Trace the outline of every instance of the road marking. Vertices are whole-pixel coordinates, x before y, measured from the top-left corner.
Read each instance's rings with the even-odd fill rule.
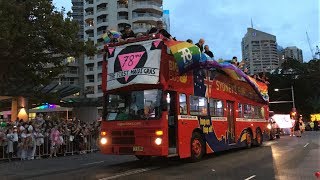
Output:
[[[95,162],[83,164],[81,165],[89,165],[102,163],[105,161],[98,161],[96,162]]]
[[[214,171],[216,170],[212,169],[213,172],[216,172]]]
[[[261,145],[264,146],[270,146],[274,144],[277,144],[278,142],[279,141],[275,141],[269,142],[271,141],[267,142],[266,142]]]
[[[244,180],[249,180],[257,176],[255,175],[253,175],[249,177]]]
[[[305,146],[304,144],[304,148],[308,146],[309,144],[308,142]]]
[[[108,180],[115,179],[121,177],[132,175],[141,173],[156,169],[158,168],[141,168],[143,169],[138,169],[130,171],[126,171],[122,173],[120,173],[116,175],[112,176],[99,179],[100,180]]]

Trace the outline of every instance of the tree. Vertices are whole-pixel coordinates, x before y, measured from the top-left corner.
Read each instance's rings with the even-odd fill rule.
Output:
[[[28,96],[37,93],[39,87],[46,86],[59,74],[64,70],[64,60],[69,56],[77,57],[84,53],[92,56],[95,52],[95,48],[92,41],[84,42],[79,39],[77,35],[79,29],[78,24],[71,19],[70,15],[66,15],[64,10],[58,11],[53,5],[51,1],[45,0],[27,0],[29,1],[0,0],[0,91],[0,95],[19,95]]]
[[[291,92],[289,91],[274,92],[273,89],[278,88],[289,88],[292,84],[294,88],[295,103],[299,114],[300,113],[307,115],[314,113],[318,113],[320,110],[320,60],[312,60],[307,63],[300,63],[295,60],[289,59],[285,62],[284,62],[280,68],[281,70],[279,74],[270,74],[269,78],[270,84],[269,89],[269,93],[271,101],[276,101],[291,100]],[[292,106],[289,104],[271,104],[271,109],[283,113],[289,113]]]

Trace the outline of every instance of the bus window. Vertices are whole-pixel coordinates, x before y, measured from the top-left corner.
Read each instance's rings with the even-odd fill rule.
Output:
[[[187,114],[187,102],[186,99],[187,101],[186,96],[185,94],[180,94],[179,96],[180,110],[180,114],[185,115]]]
[[[122,93],[109,94],[107,101],[107,116],[106,120],[131,120],[154,119],[159,119],[161,114],[161,104],[162,90],[153,89],[151,90],[138,91],[134,91]]]
[[[209,102],[210,106],[210,115],[213,116],[218,117],[222,117],[224,116],[223,111],[224,113],[223,108],[224,110],[223,105],[223,104],[222,100],[211,99],[209,100],[210,104]]]
[[[259,119],[263,118],[261,108],[262,110],[262,108],[258,106],[254,106],[254,117],[257,119]]]
[[[190,97],[190,114],[193,115],[199,115],[203,116],[207,115],[207,99],[205,97],[191,96]]]
[[[244,117],[243,108],[243,104],[239,103],[238,106],[238,116],[239,118],[243,118]]]
[[[252,116],[252,112],[251,105],[249,105],[245,104],[244,107],[244,118],[251,118]]]

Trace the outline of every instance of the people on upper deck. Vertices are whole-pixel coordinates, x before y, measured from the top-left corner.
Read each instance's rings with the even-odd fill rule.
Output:
[[[136,36],[136,38],[140,38],[144,36],[144,34],[142,33],[138,33]]]
[[[204,46],[203,48],[205,41],[202,37],[200,40],[199,38],[199,42],[194,45],[198,46],[200,49],[201,54],[202,53],[204,49]]]
[[[157,25],[158,26],[151,28],[148,34],[156,34],[160,33],[161,34],[165,37],[172,40],[173,38],[163,27],[163,23],[160,19],[158,22],[157,20]]]
[[[193,41],[190,39],[188,39],[185,41],[191,44],[193,44]]]
[[[213,54],[210,50],[208,45],[205,45],[204,48],[204,53],[208,55],[210,58],[214,58],[214,55]]]
[[[232,64],[241,69],[242,69],[245,63],[243,62],[245,61],[238,62],[238,60],[236,56],[234,56],[231,61],[231,65]]]
[[[121,39],[124,40],[131,38],[135,38],[135,34],[134,34],[133,30],[132,30],[130,25],[126,25],[123,31],[121,31],[122,34]]]

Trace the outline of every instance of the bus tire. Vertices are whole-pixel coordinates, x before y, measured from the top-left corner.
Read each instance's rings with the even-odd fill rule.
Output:
[[[247,131],[246,134],[246,148],[248,148],[248,149],[252,147],[252,135],[250,131]]]
[[[256,131],[256,146],[261,146],[263,143],[263,138],[261,130],[258,128]]]
[[[151,160],[151,156],[135,155],[138,160],[143,161],[150,161]]]
[[[191,159],[190,157],[191,162],[196,162],[200,160],[201,160],[205,153],[206,149],[205,143],[203,138],[200,133],[196,132],[192,134],[191,143],[191,147],[190,145],[191,151]]]

